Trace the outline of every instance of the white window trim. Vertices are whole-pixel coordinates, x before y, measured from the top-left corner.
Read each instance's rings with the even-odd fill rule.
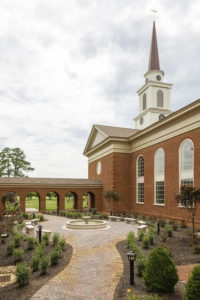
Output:
[[[143,155],[140,154],[137,159],[136,162],[136,203],[139,204],[144,204],[144,202],[139,202],[138,199],[138,183],[144,183],[144,176],[142,176],[138,177],[138,161],[140,157],[143,157],[144,160],[144,158]]]
[[[158,148],[160,149],[157,149],[154,155],[154,201],[153,205],[160,206],[165,206],[165,188],[164,191],[164,203],[157,203],[156,200],[156,182],[159,181],[164,181],[164,188],[165,186],[165,153],[163,149],[162,148]],[[162,150],[164,155],[164,174],[162,175],[155,175],[156,167],[156,158],[157,152],[160,150]]]
[[[181,143],[179,147],[179,191],[180,193],[181,181],[182,180],[190,178],[193,179],[193,187],[194,185],[194,144],[192,140],[188,138],[186,139],[184,139]],[[181,150],[182,146],[186,141],[190,141],[192,143],[193,147],[193,163],[192,170],[186,171],[182,171],[181,168]],[[180,203],[178,204],[178,208],[185,208],[185,206]]]

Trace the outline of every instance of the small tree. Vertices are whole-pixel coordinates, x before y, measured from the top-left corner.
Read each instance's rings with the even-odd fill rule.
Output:
[[[200,203],[200,188],[196,188],[192,186],[183,185],[182,184],[181,189],[179,194],[176,194],[175,198],[178,203],[185,207],[188,213],[190,219],[192,223],[192,236],[194,239],[195,230],[194,221],[195,223],[195,218],[198,207]]]
[[[120,196],[119,195],[116,191],[112,190],[109,190],[104,193],[103,194],[104,198],[105,197],[109,204],[110,208],[110,214],[112,217],[113,205],[114,207],[114,202],[116,202],[120,200]]]
[[[4,205],[5,209],[5,211],[9,213],[14,212],[16,212],[18,209],[19,211],[20,205],[17,198],[17,193],[15,192],[9,192],[5,194],[2,197],[2,201]]]

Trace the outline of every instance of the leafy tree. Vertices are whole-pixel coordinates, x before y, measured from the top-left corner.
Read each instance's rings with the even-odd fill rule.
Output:
[[[119,195],[116,191],[113,190],[109,190],[103,193],[104,199],[105,197],[108,202],[110,207],[110,215],[112,215],[113,208],[114,204],[114,202],[116,202],[120,200],[120,196]]]
[[[192,186],[183,185],[182,184],[181,189],[179,194],[176,194],[175,198],[178,203],[185,207],[188,213],[190,219],[192,223],[192,236],[194,239],[195,231],[195,227],[194,222],[195,224],[195,218],[200,202],[200,188],[196,188]]]
[[[0,177],[4,176],[7,177],[23,177],[27,176],[26,172],[34,171],[34,168],[31,167],[31,163],[26,160],[26,156],[24,152],[19,148],[13,148],[5,147],[0,153]]]

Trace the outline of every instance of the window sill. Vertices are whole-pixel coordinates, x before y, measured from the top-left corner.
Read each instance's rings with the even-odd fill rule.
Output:
[[[136,204],[140,204],[144,205],[144,202],[136,202]]]
[[[165,204],[154,203],[153,205],[158,206],[165,206]]]
[[[176,207],[181,208],[186,208],[186,206],[179,205]]]

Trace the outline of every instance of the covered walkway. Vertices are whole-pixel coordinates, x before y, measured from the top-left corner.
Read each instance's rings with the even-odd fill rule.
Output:
[[[87,192],[88,198],[88,208],[92,207],[101,210],[102,196],[102,184],[100,180],[94,179],[77,179],[43,178],[12,178],[2,177],[0,180],[0,200],[3,195],[9,192],[15,192],[18,194],[20,201],[20,209],[25,212],[25,207],[26,199],[27,195],[32,192],[37,193],[39,200],[39,211],[46,211],[46,198],[49,193],[53,192],[57,197],[57,210],[65,210],[65,198],[68,193],[74,194],[74,209],[82,210],[83,206],[83,202],[84,196]],[[0,211],[2,212],[4,208],[1,200],[0,203]]]

